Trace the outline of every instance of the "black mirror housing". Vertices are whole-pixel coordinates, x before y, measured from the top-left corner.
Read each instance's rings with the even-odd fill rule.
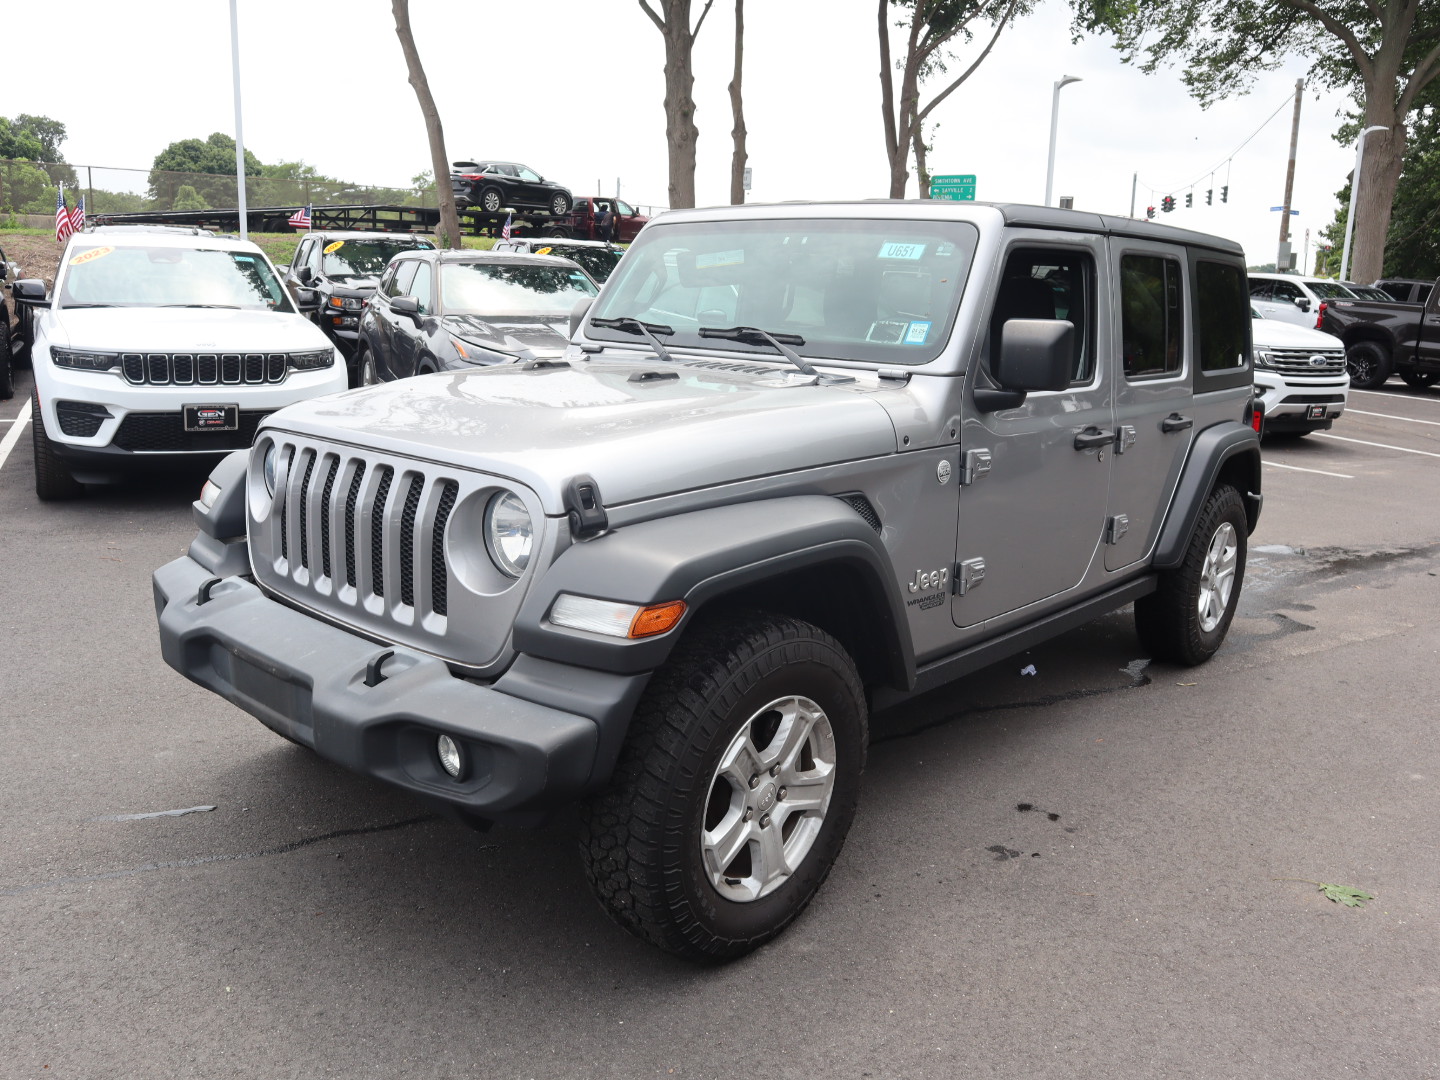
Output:
[[[1303,312],[1309,312],[1311,305],[1309,298],[1303,296],[1294,298],[1293,302],[1298,309]]]
[[[47,292],[43,281],[39,279],[21,279],[14,282],[12,286],[12,295],[17,303],[41,304],[48,301]]]
[[[395,314],[410,316],[418,322],[421,313],[418,300],[411,296],[394,297],[390,302],[390,307]]]
[[[1003,323],[999,356],[993,365],[992,374],[1002,389],[1019,392],[1063,390],[1070,385],[1074,373],[1075,331],[1073,323],[1065,320],[1012,319]]]
[[[307,313],[319,311],[322,305],[320,296],[315,290],[306,288],[296,288],[294,293],[297,309],[302,313]]]
[[[302,284],[309,285],[313,279],[313,272],[311,267],[307,266],[302,266],[295,271],[295,276]]]

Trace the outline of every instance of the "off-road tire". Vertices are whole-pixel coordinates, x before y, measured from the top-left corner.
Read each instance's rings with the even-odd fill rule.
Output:
[[[504,197],[500,189],[493,187],[487,187],[480,193],[478,204],[485,213],[498,213],[504,204]]]
[[[54,448],[52,442],[45,433],[38,392],[32,393],[32,415],[31,420],[32,442],[34,452],[35,490],[38,498],[44,501],[56,501],[74,499],[84,494],[84,485],[76,481]]]
[[[582,859],[593,890],[609,915],[629,932],[669,952],[696,962],[717,962],[744,955],[776,936],[800,914],[824,881],[840,851],[855,811],[867,747],[867,718],[864,691],[851,658],[834,638],[805,621],[757,612],[743,612],[696,623],[652,680],[634,717],[610,786],[584,805],[580,835]],[[801,695],[821,707],[834,738],[834,782],[818,833],[793,872],[771,892],[741,903],[724,897],[713,883],[701,853],[701,834],[711,802],[711,787],[723,754],[741,732],[772,703],[789,695]]]
[[[1392,372],[1392,359],[1389,351],[1381,344],[1371,341],[1361,341],[1349,346],[1346,351],[1346,363],[1350,378],[1350,385],[1354,388],[1364,390],[1376,389],[1385,383]]]
[[[1403,370],[1399,374],[1403,381],[1410,387],[1414,389],[1426,389],[1440,379],[1440,373],[1429,371]]]
[[[556,193],[549,199],[548,208],[551,214],[556,217],[562,217],[568,215],[571,209],[571,200],[562,193]]]
[[[1234,487],[1224,483],[1213,489],[1195,526],[1185,558],[1179,568],[1162,572],[1157,591],[1135,602],[1135,624],[1141,643],[1154,659],[1190,666],[1206,662],[1219,649],[1233,619],[1243,583],[1247,548],[1247,521],[1242,497]],[[1207,629],[1202,609],[1207,563],[1214,558],[1212,549],[1225,538],[1227,526],[1234,549],[1233,577],[1218,622]]]

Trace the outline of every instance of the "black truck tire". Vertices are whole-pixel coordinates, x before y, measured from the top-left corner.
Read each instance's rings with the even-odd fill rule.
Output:
[[[1440,373],[1430,371],[1402,370],[1399,374],[1403,381],[1410,387],[1414,389],[1424,389],[1434,384],[1440,377]]]
[[[14,396],[14,382],[12,358],[12,338],[8,315],[3,304],[0,300],[0,400],[8,400]]]
[[[730,614],[693,627],[652,680],[634,717],[611,784],[583,807],[580,847],[589,882],[608,914],[631,934],[695,962],[717,962],[743,955],[773,938],[800,914],[824,881],[839,853],[856,809],[867,746],[867,715],[864,691],[851,658],[835,639],[811,624],[792,618],[753,612]]]
[[[36,494],[43,501],[57,501],[77,498],[84,494],[84,485],[75,480],[63,461],[53,448],[53,444],[45,433],[38,392],[32,394],[32,413],[31,422]]]
[[[1372,341],[1362,341],[1350,345],[1346,351],[1346,360],[1352,388],[1366,390],[1378,388],[1386,382],[1392,372],[1392,360],[1389,350],[1379,343]]]
[[[1154,659],[1190,666],[1209,660],[1221,646],[1234,616],[1243,583],[1247,548],[1247,521],[1243,499],[1234,487],[1221,483],[1211,493],[1195,526],[1183,563],[1178,568],[1162,572],[1157,591],[1135,602],[1135,627],[1142,645]]]

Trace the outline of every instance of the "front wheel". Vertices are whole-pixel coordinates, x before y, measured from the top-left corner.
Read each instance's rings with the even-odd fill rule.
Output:
[[[2,300],[0,300],[0,400],[7,400],[14,396],[14,383],[12,362],[11,335],[8,316]]]
[[[1404,370],[1400,372],[1401,379],[1410,387],[1414,389],[1426,389],[1440,379],[1440,373],[1429,371]]]
[[[84,494],[84,486],[75,480],[45,432],[38,393],[36,390],[32,396],[32,410],[31,423],[36,495],[43,501],[54,501],[72,499]]]
[[[1247,548],[1247,521],[1242,497],[1234,487],[1222,484],[1213,489],[1197,522],[1185,558],[1177,569],[1162,572],[1157,591],[1135,602],[1136,629],[1142,645],[1157,659],[1190,666],[1205,662],[1218,651],[1233,619],[1243,582]]]
[[[367,349],[363,349],[360,353],[357,366],[358,374],[357,378],[359,386],[373,386],[379,383],[378,371],[372,353]]]
[[[694,627],[651,683],[634,719],[611,786],[585,805],[580,846],[590,884],[611,917],[634,935],[688,960],[713,962],[743,955],[776,936],[797,917],[819,889],[839,854],[856,808],[867,745],[866,699],[853,663],[841,644],[822,630],[798,619],[742,612]]]
[[[1346,361],[1352,387],[1363,390],[1370,390],[1382,386],[1388,379],[1391,372],[1391,357],[1388,350],[1377,342],[1363,341],[1349,346],[1346,352]]]

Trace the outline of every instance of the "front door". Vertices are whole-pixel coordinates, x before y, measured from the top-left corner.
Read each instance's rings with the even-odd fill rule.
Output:
[[[1103,238],[1036,233],[1019,236],[1006,253],[981,356],[972,362],[961,441],[962,487],[959,502],[957,565],[952,614],[956,625],[966,628],[1075,588],[1082,582],[1097,556],[1105,522],[1114,433],[1109,326],[1097,318],[1097,268],[1106,256]],[[992,357],[998,356],[1003,324],[1010,319],[1064,319],[1075,325],[1073,380],[1065,390],[1030,393],[1018,407],[981,411],[973,397],[976,388],[994,387],[989,375]]]
[[[1185,297],[1190,290],[1184,250],[1166,245],[1119,239],[1112,241],[1110,273],[1114,283],[1112,325],[1119,326],[1118,354],[1113,365],[1117,430],[1105,541],[1105,569],[1117,571],[1142,559],[1153,546],[1196,428],[1191,389],[1190,333],[1183,314],[1191,308]]]

